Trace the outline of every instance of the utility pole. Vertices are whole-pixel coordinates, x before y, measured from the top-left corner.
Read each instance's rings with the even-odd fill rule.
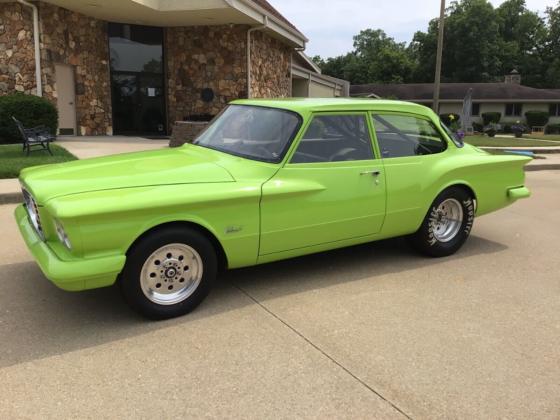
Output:
[[[436,66],[434,88],[433,105],[433,109],[436,114],[440,114],[439,113],[440,91],[441,79],[442,55],[443,49],[444,27],[445,9],[446,4],[445,0],[441,0],[441,5],[439,23],[439,30],[437,50],[436,61]]]

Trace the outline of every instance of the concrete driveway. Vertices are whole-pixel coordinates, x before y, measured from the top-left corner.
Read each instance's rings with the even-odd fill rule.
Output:
[[[527,181],[535,196],[497,213],[477,219],[471,239],[457,256],[436,260],[416,256],[398,239],[228,273],[201,307],[188,317],[162,322],[147,322],[129,311],[114,288],[74,294],[55,289],[43,277],[24,248],[11,218],[13,206],[0,206],[0,227],[4,237],[0,262],[0,418],[203,417],[236,418],[465,418],[556,419],[560,418],[560,180],[558,172],[529,172]]]

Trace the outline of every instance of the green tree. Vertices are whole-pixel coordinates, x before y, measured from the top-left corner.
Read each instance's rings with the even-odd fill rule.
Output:
[[[545,70],[544,82],[547,87],[560,88],[560,0],[555,8],[549,7],[546,11],[546,26],[547,30],[546,45],[544,56]]]
[[[496,12],[492,5],[486,0],[463,0],[452,2],[446,13],[442,76],[443,81],[481,82],[493,81],[500,72],[501,63],[499,58],[500,50],[500,44],[499,25]],[[415,57],[418,68],[416,78],[425,80],[433,80],[433,72],[435,64],[435,53],[437,42],[438,19],[431,21],[427,33],[417,32],[413,39],[411,50],[416,53]]]
[[[540,86],[544,84],[543,71],[543,57],[546,47],[546,37],[547,31],[543,20],[537,14],[527,9],[525,0],[508,0],[496,9],[499,27],[500,41],[499,57],[501,64],[501,74],[506,74],[515,68],[522,74],[524,83],[535,86]]]
[[[314,57],[314,61],[320,66],[324,74],[349,80],[353,84],[360,84],[382,82],[410,82],[413,72],[413,62],[407,50],[405,43],[398,43],[392,38],[387,36],[384,31],[368,29],[354,36],[354,50],[348,54],[324,60],[319,57]]]

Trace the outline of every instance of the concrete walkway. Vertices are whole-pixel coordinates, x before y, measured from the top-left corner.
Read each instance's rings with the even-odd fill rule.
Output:
[[[116,154],[163,148],[168,147],[169,139],[154,140],[138,137],[112,136],[58,136],[56,143],[66,149],[80,159],[90,158]]]

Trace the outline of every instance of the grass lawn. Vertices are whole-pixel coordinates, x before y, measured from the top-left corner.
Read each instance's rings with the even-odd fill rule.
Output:
[[[18,144],[14,145],[0,145],[0,179],[9,178],[17,178],[21,170],[27,167],[46,164],[58,163],[75,160],[78,159],[62,147],[51,144],[50,146],[54,156],[49,155],[48,152],[40,150],[34,151],[27,157],[22,150],[22,146]]]
[[[528,135],[526,136],[535,139],[540,139],[552,141],[560,141],[560,135],[532,135]]]
[[[532,138],[524,137],[520,139],[514,138],[503,138],[497,137],[491,138],[487,136],[468,136],[464,138],[465,142],[475,146],[490,147],[555,147],[553,146],[560,147],[560,136],[543,136],[542,140],[555,140],[549,137],[558,137],[558,140],[554,141],[544,141]]]

